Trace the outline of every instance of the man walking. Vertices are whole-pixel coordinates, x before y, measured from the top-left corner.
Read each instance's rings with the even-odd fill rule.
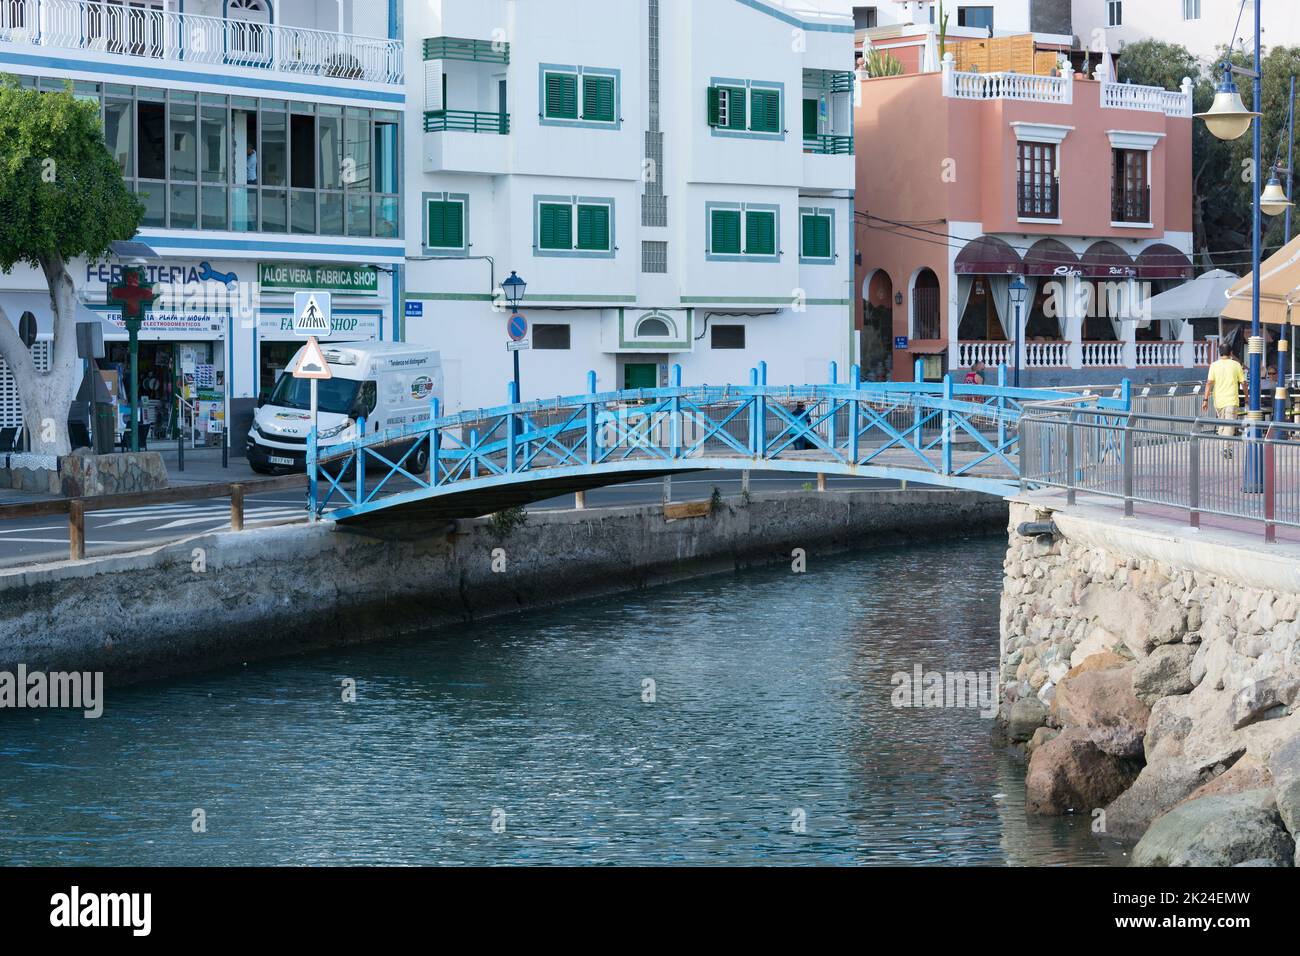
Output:
[[[1239,391],[1246,378],[1244,368],[1233,356],[1230,347],[1221,343],[1219,347],[1220,358],[1210,365],[1201,411],[1206,411],[1212,395],[1214,401],[1215,417],[1222,420],[1237,420],[1239,404]],[[1218,434],[1229,437],[1234,434],[1235,428],[1229,424],[1218,428]],[[1229,445],[1225,444],[1223,456],[1230,459],[1233,455]]]

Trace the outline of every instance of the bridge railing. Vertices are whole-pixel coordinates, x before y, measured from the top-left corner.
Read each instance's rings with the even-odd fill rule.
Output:
[[[1184,514],[1191,525],[1199,528],[1203,515],[1258,523],[1268,541],[1275,540],[1278,526],[1300,528],[1300,426],[1282,422],[1241,422],[1225,425],[1223,420],[1067,406],[1041,406],[1029,409],[1019,423],[1022,485],[1064,489],[1069,504],[1075,504],[1080,494],[1121,502],[1126,516],[1140,509],[1155,514]]]
[[[690,466],[749,468],[760,462],[790,470],[877,474],[911,478],[922,472],[939,483],[1002,488],[1018,476],[1016,423],[1025,404],[1065,394],[995,386],[955,385],[950,378],[941,383],[861,383],[855,369],[850,382],[820,385],[768,386],[761,365],[747,386],[681,386],[678,366],[671,387],[597,393],[594,373],[589,373],[588,393],[442,416],[435,400],[430,419],[354,441],[321,459],[314,434],[309,438],[308,457],[312,511],[346,517],[392,502],[488,483],[520,482],[568,471],[682,469]],[[1122,400],[1093,396],[1084,400],[1097,407],[1120,407]]]

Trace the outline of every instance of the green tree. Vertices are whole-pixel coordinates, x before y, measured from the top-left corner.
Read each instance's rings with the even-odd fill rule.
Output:
[[[8,274],[19,262],[41,270],[49,289],[54,320],[52,353],[49,371],[39,372],[8,315],[0,304],[0,353],[12,372],[24,409],[24,424],[34,452],[60,455],[70,451],[66,420],[81,366],[76,349],[75,326],[77,313],[69,261],[84,256],[92,260],[104,258],[112,241],[134,237],[144,211],[140,203],[125,187],[121,171],[106,147],[95,104],[79,101],[69,91],[40,93],[20,87],[13,77],[0,78],[0,268]]]

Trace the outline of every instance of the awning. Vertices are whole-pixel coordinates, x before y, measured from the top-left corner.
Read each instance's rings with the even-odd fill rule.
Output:
[[[36,318],[38,338],[48,339],[53,337],[54,327],[52,306],[48,292],[19,291],[8,291],[0,290],[0,303],[11,322],[17,327],[24,313],[29,312]],[[104,325],[105,334],[117,330],[102,319],[100,315],[89,309],[82,302],[74,300],[77,313],[76,322],[94,322]]]
[[[1137,277],[1138,271],[1132,259],[1115,244],[1108,241],[1099,241],[1090,246],[1080,259],[1084,277],[1092,279],[1124,279]]]
[[[1081,275],[1079,259],[1065,244],[1055,239],[1048,238],[1036,242],[1027,252],[1024,259],[1024,265],[1027,275],[1039,277],[1064,277]]]
[[[1260,301],[1260,318],[1262,322],[1281,325],[1288,321],[1288,301],[1300,303],[1300,237],[1297,237],[1261,264]],[[1253,274],[1249,274],[1232,286],[1222,316],[1227,319],[1250,322],[1252,318],[1252,290]],[[1300,309],[1296,309],[1294,324],[1300,324]]]
[[[1143,250],[1137,257],[1136,263],[1139,277],[1144,280],[1165,280],[1176,279],[1189,280],[1193,278],[1194,272],[1192,264],[1186,255],[1176,248],[1164,243],[1156,243]]]
[[[981,275],[1020,274],[1023,268],[1022,259],[1006,241],[990,236],[981,236],[965,245],[958,254],[955,261],[955,272],[960,275]]]

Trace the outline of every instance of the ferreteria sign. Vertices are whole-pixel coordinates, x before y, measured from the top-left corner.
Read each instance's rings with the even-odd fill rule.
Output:
[[[298,291],[307,290],[325,290],[356,294],[378,294],[378,272],[374,266],[357,266],[345,264],[312,264],[264,262],[259,264],[259,280],[262,290],[281,289]]]

